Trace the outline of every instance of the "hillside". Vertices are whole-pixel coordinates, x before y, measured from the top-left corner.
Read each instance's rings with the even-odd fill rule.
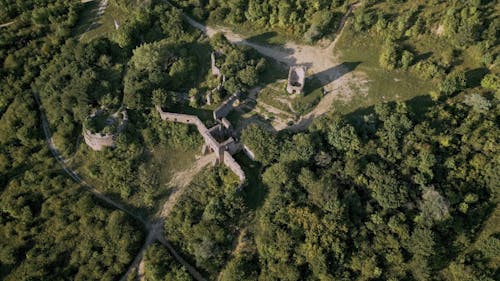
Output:
[[[496,0],[411,0],[327,0],[231,0],[167,1],[103,0],[77,1],[45,0],[37,1],[3,1],[0,8],[0,280],[402,280],[485,281],[500,280],[499,192],[500,188],[500,64],[500,3]]]

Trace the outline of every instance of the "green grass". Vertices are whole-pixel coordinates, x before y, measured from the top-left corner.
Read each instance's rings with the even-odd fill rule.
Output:
[[[285,91],[286,82],[277,82],[268,85],[264,88],[260,92],[257,97],[257,101],[270,105],[276,108],[286,112],[290,112],[290,109],[288,105],[280,101],[279,99],[291,99],[289,94]]]
[[[355,33],[351,28],[347,28],[338,42],[336,48],[341,54],[341,60],[345,62],[357,62],[359,64],[353,74],[356,79],[350,85],[353,90],[353,95],[350,101],[339,101],[334,104],[335,109],[342,113],[349,113],[359,108],[368,107],[381,102],[398,101],[405,101],[417,96],[426,95],[431,91],[436,89],[436,85],[430,81],[424,81],[411,72],[398,69],[396,70],[388,70],[384,69],[379,66],[379,57],[380,49],[383,43],[381,38],[365,33]],[[369,90],[364,93],[363,88]]]
[[[168,184],[175,172],[187,169],[195,162],[195,155],[199,153],[200,149],[196,148],[196,149],[187,150],[179,148],[175,148],[162,146],[157,146],[148,152],[149,156],[148,163],[152,165],[153,168],[158,170],[159,180],[159,188],[155,197],[155,206],[157,210],[162,207],[163,202],[167,199],[171,192],[170,188]]]
[[[314,78],[310,78],[305,81],[304,89],[304,93],[297,95],[292,101],[292,105],[295,111],[300,115],[304,115],[311,111],[318,104],[321,99],[323,95],[323,88],[320,81]]]
[[[288,68],[285,64],[268,57],[266,57],[266,67],[263,73],[260,74],[260,81],[262,86],[264,86],[270,83],[276,82],[277,80],[286,79],[287,79],[288,73]]]
[[[315,79],[307,79],[305,84],[304,93],[292,95],[288,94],[285,89],[286,85],[286,82],[276,82],[268,85],[258,94],[257,100],[295,116],[298,116],[306,114],[312,110],[319,102],[323,94],[322,86],[319,80]],[[287,102],[286,104],[283,100],[289,101],[292,107],[291,109]]]
[[[87,182],[106,195],[139,213],[144,218],[150,217],[160,208],[171,192],[170,188],[168,184],[174,172],[189,168],[195,162],[195,155],[199,152],[199,148],[186,150],[182,148],[158,145],[145,150],[141,156],[141,161],[147,164],[156,171],[159,178],[159,184],[153,195],[153,206],[145,206],[143,198],[144,192],[136,192],[127,199],[121,198],[119,190],[111,191],[105,188],[107,184],[97,175],[93,175],[91,171],[94,162],[100,162],[97,157],[110,157],[103,154],[110,154],[107,152],[93,152],[82,141],[78,150],[71,160],[70,167],[74,170]]]
[[[220,26],[227,27],[232,30],[232,31],[241,35],[247,40],[251,42],[270,45],[279,46],[283,46],[287,41],[292,41],[300,43],[302,42],[302,37],[296,36],[289,30],[281,28],[265,28],[259,27],[254,24],[249,22],[245,22],[241,24],[237,25],[231,24],[224,22],[209,21],[205,22],[210,26]]]
[[[114,22],[115,18],[122,26],[132,15],[133,13],[115,5],[113,1],[109,1],[105,12],[100,17],[96,19],[99,2],[98,0],[94,0],[94,1],[86,3],[81,15],[79,22],[73,32],[74,36],[80,36],[81,41],[88,42],[95,38],[104,37],[111,37],[115,30]],[[93,21],[97,21],[96,25],[91,26]]]

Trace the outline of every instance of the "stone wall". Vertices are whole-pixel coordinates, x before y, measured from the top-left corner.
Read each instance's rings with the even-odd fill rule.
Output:
[[[219,120],[227,116],[233,109],[233,104],[238,100],[240,96],[240,95],[239,91],[231,96],[226,100],[218,107],[213,111],[213,116],[215,120]]]
[[[221,75],[221,71],[216,65],[216,61],[215,52],[212,52],[211,55],[211,69],[212,75],[217,76],[215,77],[220,77]]]
[[[304,87],[305,81],[305,76],[306,72],[305,67],[301,66],[292,66],[289,71],[288,81],[287,84],[287,89],[286,87],[287,92],[291,94],[300,93],[302,92]]]
[[[99,133],[94,134],[85,128],[83,133],[84,137],[84,141],[92,150],[96,151],[100,151],[104,149],[106,147],[114,147],[115,143],[114,136],[113,134],[107,134],[103,135]]]
[[[255,161],[255,155],[252,150],[251,150],[245,145],[243,145],[242,148],[243,152],[252,160]]]
[[[240,189],[246,182],[246,177],[244,172],[241,167],[232,156],[228,151],[224,151],[224,163],[231,171],[237,175],[240,181]]]
[[[231,155],[242,149],[241,143],[237,142],[231,137],[220,144],[213,135],[219,133],[218,131],[223,130],[224,127],[220,124],[208,129],[200,119],[196,116],[192,115],[164,112],[158,105],[156,108],[162,120],[187,124],[196,125],[199,132],[203,137],[205,144],[202,151],[206,151],[207,145],[215,153],[219,162],[225,165],[239,177],[240,181],[240,188],[245,184],[246,178],[244,173],[239,164],[234,159]]]
[[[119,122],[117,130],[115,134],[110,134],[92,133],[90,130],[86,129],[83,130],[84,140],[87,145],[94,151],[100,151],[107,147],[115,147],[115,141],[116,135],[120,133],[124,128],[128,120],[127,110],[123,109],[122,111],[119,111],[111,115],[111,122]],[[93,117],[100,111],[98,110],[92,114],[89,118]],[[120,117],[121,113],[121,121],[117,121]]]

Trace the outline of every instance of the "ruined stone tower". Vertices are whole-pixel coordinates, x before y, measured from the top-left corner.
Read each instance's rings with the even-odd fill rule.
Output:
[[[300,93],[303,91],[305,80],[305,76],[306,70],[304,66],[291,66],[289,72],[287,86],[286,91],[290,94]]]

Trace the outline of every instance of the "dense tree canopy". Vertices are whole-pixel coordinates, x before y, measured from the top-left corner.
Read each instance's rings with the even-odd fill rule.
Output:
[[[474,232],[479,230],[492,211],[499,189],[498,159],[500,154],[495,140],[500,132],[494,121],[498,113],[498,99],[486,100],[490,105],[479,112],[465,100],[465,106],[458,97],[446,103],[433,104],[425,118],[414,114],[408,103],[380,104],[370,116],[361,116],[352,123],[338,118],[317,120],[309,133],[282,137],[275,142],[263,143],[261,130],[251,126],[243,133],[245,144],[254,149],[258,160],[269,165],[263,176],[264,183],[269,187],[269,195],[258,219],[255,241],[257,247],[261,273],[268,280],[294,280],[317,279],[365,280],[376,278],[387,280],[430,280],[456,280],[467,271],[468,280],[494,280],[498,278],[498,264],[491,260],[480,258],[488,256],[489,246],[478,246],[475,253],[461,250],[454,254],[449,252],[449,246],[460,244],[460,249],[466,249],[475,243]],[[263,160],[261,152],[279,147],[279,157]],[[494,235],[483,238],[488,243],[498,243]],[[305,141],[311,151],[300,149]],[[321,164],[326,160],[330,160],[328,165]]]
[[[311,42],[333,32],[340,20],[344,6],[347,1],[337,0],[333,1],[315,0],[300,1],[290,0],[254,0],[244,1],[240,0],[222,1],[218,0],[212,1],[196,1],[174,0],[173,2],[179,7],[189,10],[193,15],[199,19],[207,19],[217,22],[222,22],[235,25],[244,24],[251,24],[255,28],[279,28],[292,33],[298,37],[302,37],[307,41]]]

